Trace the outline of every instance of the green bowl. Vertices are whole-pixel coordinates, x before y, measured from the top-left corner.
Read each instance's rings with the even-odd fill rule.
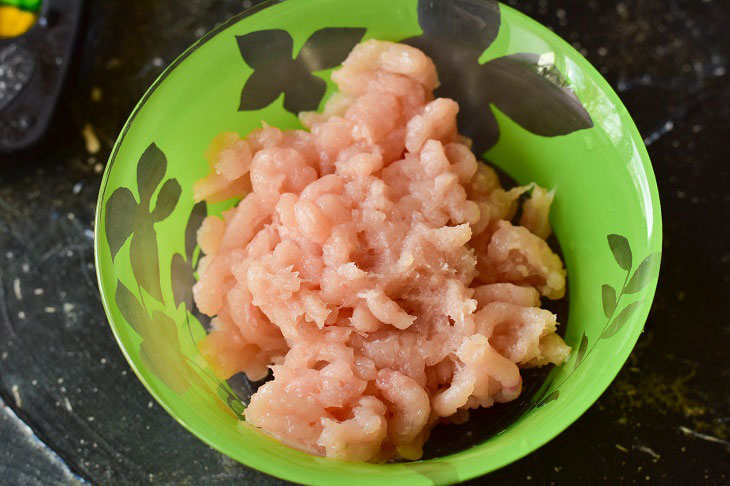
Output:
[[[403,485],[454,483],[492,471],[533,451],[567,428],[601,395],[621,368],[642,330],[654,295],[661,251],[661,213],[655,179],[643,142],[627,111],[609,85],[581,55],[546,28],[507,6],[485,1],[373,0],[358,3],[341,0],[290,0],[283,3],[268,3],[234,17],[195,43],[167,68],[135,108],[115,145],[102,182],[96,217],[96,263],[101,294],[111,327],[132,368],[158,402],[183,425],[208,444],[244,464],[298,483],[363,485],[381,481]],[[563,252],[569,276],[569,311],[564,338],[574,351],[565,365],[550,370],[545,380],[525,391],[520,409],[486,433],[473,426],[475,440],[455,452],[411,463],[361,464],[316,457],[284,446],[242,420],[243,404],[227,383],[215,379],[196,349],[207,321],[192,304],[193,267],[199,255],[194,233],[204,215],[219,213],[233,204],[193,204],[192,184],[209,170],[203,154],[212,138],[222,130],[246,134],[264,122],[284,128],[299,127],[295,112],[319,108],[333,88],[329,75],[357,42],[370,38],[403,41],[422,49],[436,61],[442,83],[436,95],[453,97],[461,103],[460,128],[475,140],[475,150],[522,184],[531,181],[557,190],[551,220]]]

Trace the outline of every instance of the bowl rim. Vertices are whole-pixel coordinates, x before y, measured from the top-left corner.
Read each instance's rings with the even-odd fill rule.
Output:
[[[145,92],[124,124],[110,154],[102,179],[95,212],[94,243],[94,253],[97,281],[106,317],[116,341],[129,365],[147,390],[166,412],[192,434],[217,451],[231,457],[224,444],[220,443],[215,436],[197,428],[177,415],[140,371],[128,352],[114,321],[109,303],[110,299],[103,282],[101,266],[99,229],[103,218],[102,208],[111,171],[120,149],[130,128],[148,100],[172,72],[193,53],[214,37],[246,18],[272,6],[284,3],[302,2],[307,0],[266,0],[231,17],[205,34],[194,42],[166,67]],[[605,365],[611,370],[602,375],[603,385],[595,388],[592,396],[571,409],[570,417],[560,423],[546,424],[542,433],[535,439],[527,439],[529,445],[517,451],[506,451],[489,467],[480,466],[478,462],[456,464],[458,480],[463,481],[495,471],[524,457],[540,448],[568,428],[589,409],[608,388],[618,374],[633,350],[644,327],[655,296],[660,265],[657,265],[646,291],[646,299],[632,321],[631,336],[625,339],[625,346],[619,349],[613,362]],[[501,2],[497,2],[500,8],[525,21],[536,34],[557,44],[596,84],[614,105],[621,121],[637,150],[646,176],[652,204],[658,217],[653,218],[650,236],[648,240],[649,246],[655,248],[661,260],[662,236],[662,213],[656,180],[646,146],[633,119],[616,92],[596,68],[579,52],[560,36],[529,16]],[[248,456],[245,461],[238,457],[232,457],[246,466],[278,478],[296,482],[307,480],[327,480],[321,476],[329,473],[325,467],[316,472],[287,463],[289,467],[281,467],[281,463],[268,462]],[[442,461],[460,453],[456,453],[426,461]],[[414,471],[414,475],[425,478]]]

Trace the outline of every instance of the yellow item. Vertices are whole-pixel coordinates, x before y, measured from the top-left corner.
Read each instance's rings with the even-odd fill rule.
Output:
[[[0,38],[4,38],[15,37],[27,32],[36,20],[36,15],[32,13],[24,11],[14,7],[4,6],[0,6]]]

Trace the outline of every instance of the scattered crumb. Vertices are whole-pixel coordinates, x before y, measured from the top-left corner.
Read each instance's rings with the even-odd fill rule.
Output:
[[[15,278],[13,283],[13,287],[15,295],[17,300],[22,300],[22,294],[21,290],[20,281],[18,278]]]
[[[72,412],[73,410],[73,409],[69,400],[68,397],[64,397],[63,402],[64,400],[64,405],[66,409],[68,412]]]
[[[654,462],[660,459],[661,455],[657,453],[653,450],[647,446],[639,445],[640,446],[636,446],[636,449],[649,455],[653,458]]]
[[[18,386],[19,385],[13,385],[11,388],[12,393],[16,404],[17,408],[21,408],[22,406],[22,400],[19,393]]]
[[[95,154],[99,152],[100,148],[100,143],[98,138],[91,124],[88,123],[84,125],[82,130],[82,134],[84,138],[87,152],[91,154]]]
[[[121,62],[119,58],[111,57],[106,63],[106,68],[110,70],[117,69],[120,65],[121,67]]]
[[[722,444],[730,446],[730,442],[717,437],[706,434],[701,433],[684,426],[680,426],[679,429],[686,435],[711,442]]]
[[[103,93],[101,88],[97,86],[94,86],[91,91],[90,95],[90,99],[94,102],[97,103],[101,101],[103,96]]]

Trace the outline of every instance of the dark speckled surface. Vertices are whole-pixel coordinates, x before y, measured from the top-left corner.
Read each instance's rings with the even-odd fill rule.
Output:
[[[62,484],[282,484],[277,480],[248,469],[212,450],[182,428],[154,402],[129,369],[108,328],[96,288],[92,246],[92,220],[101,173],[112,144],[131,109],[162,68],[198,36],[252,2],[221,0],[171,1],[89,2],[83,45],[58,112],[42,147],[26,154],[1,157],[0,184],[0,483],[9,485]],[[588,484],[730,484],[730,369],[726,363],[730,339],[730,165],[730,101],[728,24],[730,9],[725,1],[509,1],[571,42],[597,66],[621,96],[646,139],[658,181],[663,207],[665,234],[663,267],[655,304],[639,343],[615,382],[580,420],[539,451],[473,484]],[[88,153],[81,129],[88,123],[101,144],[97,154]]]

